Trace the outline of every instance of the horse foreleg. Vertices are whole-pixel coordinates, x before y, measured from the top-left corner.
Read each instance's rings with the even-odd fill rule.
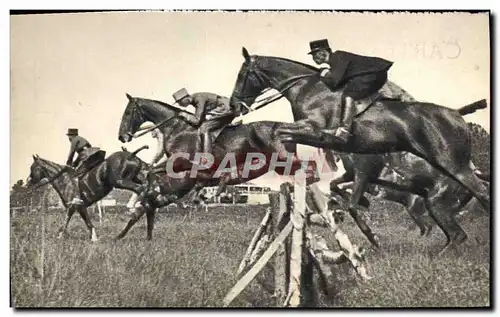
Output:
[[[154,227],[155,213],[155,208],[151,206],[147,206],[149,207],[144,207],[146,208],[147,226],[147,240],[152,240],[153,231]]]
[[[360,229],[363,233],[373,245],[379,248],[379,244],[371,230],[362,217],[358,213],[359,203],[365,191],[368,184],[368,180],[367,173],[361,170],[356,170],[353,186],[353,190],[348,208],[349,213],[353,218]]]
[[[339,185],[342,184],[350,182],[354,180],[354,176],[353,173],[346,172],[344,173],[338,177],[333,179],[330,183],[330,190],[333,194],[333,192],[337,193],[342,190],[340,190]]]
[[[64,225],[62,226],[61,227],[59,231],[58,238],[63,238],[63,236],[67,234],[67,229],[69,225],[69,223],[76,210],[76,207],[74,206],[70,206],[67,210],[66,220]]]
[[[420,236],[428,236],[432,229],[432,225],[428,226],[425,222],[422,217],[427,210],[425,202],[425,199],[419,196],[407,193],[407,209],[408,213],[420,229]]]

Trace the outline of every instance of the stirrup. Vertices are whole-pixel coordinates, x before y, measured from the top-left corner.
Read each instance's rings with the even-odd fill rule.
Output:
[[[352,134],[344,127],[339,127],[338,129],[337,127],[334,137],[343,141],[344,142],[348,142],[349,138]]]

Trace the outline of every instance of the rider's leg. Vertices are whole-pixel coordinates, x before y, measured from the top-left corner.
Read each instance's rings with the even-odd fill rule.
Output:
[[[202,149],[203,153],[211,153],[212,151],[212,144],[210,135],[210,131],[204,131],[206,132],[202,133]]]
[[[83,200],[82,200],[80,195],[79,176],[81,173],[83,163],[80,159],[80,157],[78,157],[73,164],[74,170],[73,182],[74,186],[74,195],[72,200],[70,204],[78,206],[83,205]]]
[[[79,183],[79,179],[80,178],[76,177],[73,179],[74,183],[74,195],[72,201],[69,203],[76,206],[80,206],[84,204],[83,200],[81,198],[80,188]]]
[[[334,135],[336,136],[345,142],[347,142],[348,138],[352,135],[352,124],[355,112],[354,105],[354,99],[346,95],[344,105],[344,110],[341,123],[340,123],[339,127]]]
[[[335,138],[337,142],[346,143],[351,135],[352,133],[352,124],[355,114],[355,102],[362,104],[374,102],[371,100],[365,100],[370,96],[376,93],[384,86],[387,81],[387,71],[382,71],[380,72],[367,74],[352,78],[352,79],[347,82],[343,93],[344,107],[344,114],[341,123],[335,133]]]

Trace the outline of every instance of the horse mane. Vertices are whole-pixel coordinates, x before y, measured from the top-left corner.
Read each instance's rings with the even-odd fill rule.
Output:
[[[185,110],[178,108],[172,105],[165,102],[153,99],[144,98],[140,97],[134,97],[136,100],[147,103],[153,103],[158,104],[164,107],[176,112],[180,112],[185,111]]]
[[[297,61],[286,58],[281,57],[269,56],[265,56],[257,55],[257,57],[272,59],[273,59],[286,62],[288,63],[297,64],[303,67],[315,72],[319,72],[319,68],[315,67],[311,65],[307,64]]]
[[[59,168],[64,169],[65,167],[65,165],[57,163],[41,157],[38,157],[37,160],[42,161],[44,163],[52,166],[53,165]]]

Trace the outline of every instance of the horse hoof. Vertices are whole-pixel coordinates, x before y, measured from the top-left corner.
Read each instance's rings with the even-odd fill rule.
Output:
[[[96,242],[98,241],[98,237],[94,228],[92,228],[91,236],[91,240],[92,242]]]

